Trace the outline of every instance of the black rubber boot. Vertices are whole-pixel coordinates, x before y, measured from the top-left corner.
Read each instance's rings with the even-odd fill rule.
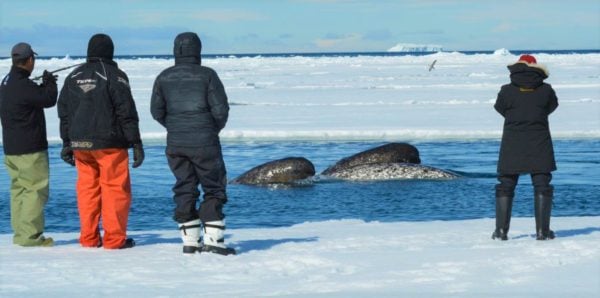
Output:
[[[119,249],[123,249],[132,248],[135,246],[135,242],[134,239],[128,237],[121,247],[119,247]]]
[[[551,185],[550,187],[538,188],[535,189],[534,200],[534,204],[536,224],[536,240],[550,240],[555,238],[555,234],[550,228],[550,222],[552,205],[553,195],[553,189]]]
[[[496,228],[492,235],[492,239],[508,240],[508,233],[510,224],[513,201],[514,196],[514,192],[496,188]]]

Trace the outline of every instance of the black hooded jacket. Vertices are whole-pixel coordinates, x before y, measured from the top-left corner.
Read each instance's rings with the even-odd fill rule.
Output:
[[[38,85],[29,79],[30,72],[22,68],[16,66],[12,66],[11,70],[3,79],[0,86],[0,116],[2,125],[3,143],[3,147],[5,155],[16,155],[27,154],[46,150],[48,147],[44,109],[55,105],[57,98],[57,87],[55,82],[50,82],[47,84]]]
[[[507,174],[534,173],[547,173],[556,170],[556,166],[552,141],[549,128],[548,116],[558,107],[558,100],[555,92],[550,85],[543,82],[547,77],[545,71],[537,67],[533,67],[523,63],[516,63],[508,67],[511,74],[511,84],[503,85],[499,93],[494,108],[505,118],[503,134],[498,164],[498,173]]]
[[[174,47],[175,65],[166,69],[156,78],[153,89],[151,101],[151,113],[154,119],[167,128],[167,145],[181,147],[195,147],[219,144],[218,134],[225,126],[228,118],[229,106],[224,88],[216,72],[212,69],[201,65],[200,55],[201,49],[201,41],[195,33],[188,32],[180,34],[175,39]]]
[[[60,119],[60,133],[65,145],[69,145],[76,150],[90,150],[110,148],[126,148],[141,142],[138,124],[139,120],[135,104],[131,92],[127,75],[117,67],[117,63],[112,60],[114,48],[112,41],[107,35],[97,34],[92,37],[88,45],[88,54],[87,63],[77,68],[71,73],[66,78],[58,100],[58,115]]]

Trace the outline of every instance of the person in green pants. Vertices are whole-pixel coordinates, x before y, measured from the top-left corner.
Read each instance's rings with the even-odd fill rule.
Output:
[[[0,118],[2,126],[3,146],[5,157],[4,162],[11,179],[10,193],[11,219],[11,225],[14,232],[13,243],[22,246],[53,246],[53,239],[43,235],[44,229],[44,207],[48,199],[49,187],[49,178],[48,147],[44,109],[54,106],[57,101],[57,90],[56,79],[51,73],[44,71],[42,84],[38,85],[29,79],[35,63],[35,53],[27,43],[18,43],[11,49],[12,65],[10,72],[3,78],[0,84]]]

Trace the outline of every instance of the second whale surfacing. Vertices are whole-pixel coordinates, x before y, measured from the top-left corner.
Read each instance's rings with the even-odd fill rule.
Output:
[[[368,164],[383,163],[404,163],[419,164],[421,162],[418,149],[412,145],[405,143],[390,143],[363,151],[348,157],[342,159],[322,172],[321,175],[333,176],[336,172],[356,166]]]
[[[420,164],[421,162],[418,149],[412,145],[405,143],[391,143],[366,150],[342,159],[321,173],[322,176],[338,179],[362,181],[377,180],[416,179],[432,180],[433,179],[453,179],[461,176],[451,172]]]
[[[371,164],[364,164],[338,170],[326,176],[338,179],[361,181],[386,180],[399,180],[406,179],[429,180],[443,180],[459,178],[460,176],[451,172],[424,165],[407,163],[375,163]]]

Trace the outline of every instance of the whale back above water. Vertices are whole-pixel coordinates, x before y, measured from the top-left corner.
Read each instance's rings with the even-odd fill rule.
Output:
[[[410,144],[404,143],[390,143],[367,150],[342,159],[335,164],[331,166],[321,173],[322,175],[333,176],[336,172],[360,165],[376,164],[381,163],[401,163],[420,164],[421,162],[418,149]]]
[[[338,170],[327,176],[339,179],[362,181],[379,180],[412,179],[435,180],[455,179],[461,176],[444,170],[418,164],[404,163],[376,163],[374,164],[365,164]]]
[[[301,157],[289,157],[268,162],[255,167],[242,174],[229,183],[234,184],[263,185],[270,184],[283,184],[290,183],[311,177],[315,175],[315,169],[313,164],[308,159]]]

